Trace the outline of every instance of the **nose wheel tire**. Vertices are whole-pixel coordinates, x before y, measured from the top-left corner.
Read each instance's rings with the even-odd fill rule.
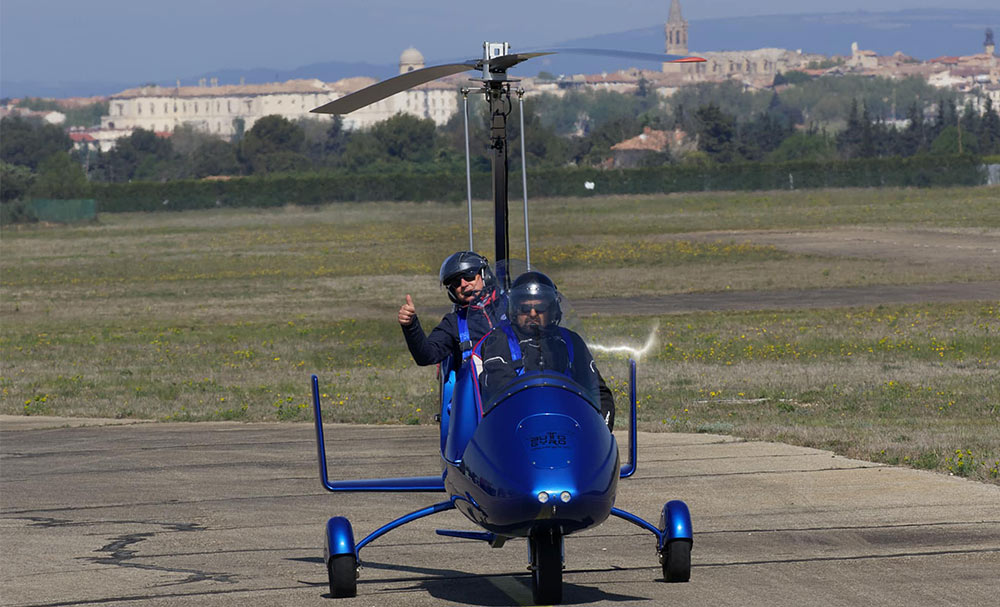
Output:
[[[354,597],[357,593],[357,562],[354,554],[342,554],[331,556],[327,565],[331,595],[335,598]]]
[[[664,580],[671,583],[684,582],[688,582],[690,578],[691,564],[691,541],[683,539],[678,539],[669,542],[663,551],[661,556]]]
[[[545,605],[561,604],[562,592],[562,535],[555,531],[547,531],[529,538],[532,564],[532,588],[533,600],[536,604]]]

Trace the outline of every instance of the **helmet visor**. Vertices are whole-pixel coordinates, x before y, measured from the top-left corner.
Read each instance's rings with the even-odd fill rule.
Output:
[[[471,282],[479,275],[479,271],[475,269],[468,269],[451,276],[447,277],[444,283],[446,288],[450,290],[453,290],[461,286],[462,281]]]
[[[539,329],[558,324],[558,294],[551,286],[534,282],[519,285],[511,289],[509,296],[509,316],[514,323],[524,329],[532,328]]]

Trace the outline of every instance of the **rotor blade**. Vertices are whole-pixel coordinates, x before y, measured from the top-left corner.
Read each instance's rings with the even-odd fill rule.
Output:
[[[535,57],[553,54],[557,51],[537,51],[539,52],[519,53],[515,53],[492,58],[489,62],[491,69],[495,68],[499,70],[505,70],[524,61]]]
[[[674,55],[610,49],[578,48],[555,48],[528,54],[550,54],[559,53],[593,55],[615,57],[630,58],[649,61],[662,62],[674,62],[678,63],[695,62],[704,62],[705,59],[698,57],[678,55]]]
[[[335,100],[310,111],[313,113],[340,114],[347,114],[403,91],[436,79],[466,71],[477,69],[478,60],[471,60],[464,63],[456,63],[434,66],[408,72],[380,82]]]

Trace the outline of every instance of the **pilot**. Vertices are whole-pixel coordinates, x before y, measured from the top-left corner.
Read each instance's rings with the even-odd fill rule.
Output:
[[[451,355],[455,368],[471,355],[472,347],[498,323],[505,311],[499,301],[495,278],[487,259],[471,251],[459,251],[446,258],[440,268],[439,279],[454,307],[427,336],[422,329],[411,296],[407,294],[405,304],[399,309],[398,318],[409,350],[416,364],[423,366],[439,363]]]
[[[539,272],[529,271],[516,278],[508,294],[508,316],[513,322],[504,322],[491,332],[476,346],[473,356],[484,401],[488,401],[490,392],[499,389],[527,371],[547,371],[569,375],[600,400],[600,410],[609,430],[613,429],[615,412],[613,395],[601,376],[584,341],[577,333],[559,326],[561,319],[561,298],[555,285],[547,276]]]

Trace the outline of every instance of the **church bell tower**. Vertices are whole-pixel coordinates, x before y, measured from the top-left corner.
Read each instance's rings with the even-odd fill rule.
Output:
[[[665,31],[666,39],[665,50],[667,54],[688,56],[688,23],[683,17],[681,11],[680,0],[672,0],[667,21],[665,25]],[[662,69],[663,73],[684,73],[684,64],[668,63],[662,63]]]
[[[680,4],[680,0],[672,0],[669,12],[668,20],[665,25],[666,43],[666,53],[674,55],[688,55],[688,22],[683,18]]]

